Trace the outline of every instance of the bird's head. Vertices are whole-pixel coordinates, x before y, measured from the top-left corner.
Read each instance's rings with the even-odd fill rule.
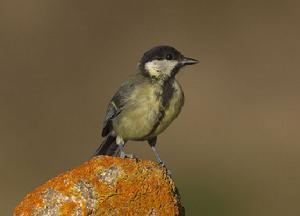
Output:
[[[141,72],[145,74],[154,78],[161,79],[169,78],[170,77],[174,77],[181,68],[187,65],[190,65],[198,63],[198,60],[197,60],[183,56],[179,51],[174,48],[170,46],[157,46],[144,53],[139,63],[139,68]]]

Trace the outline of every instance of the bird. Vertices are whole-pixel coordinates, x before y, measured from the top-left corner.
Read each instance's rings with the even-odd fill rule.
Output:
[[[153,151],[158,163],[164,164],[156,147],[157,140],[157,136],[163,132],[179,114],[184,104],[184,93],[179,83],[175,77],[182,68],[188,65],[198,64],[198,60],[184,56],[178,50],[171,46],[165,45],[160,45],[152,48],[143,54],[138,64],[138,69],[136,73],[129,76],[114,95],[108,104],[106,114],[103,123],[102,136],[104,140],[96,150],[94,156],[104,155],[121,157],[122,158],[133,156],[125,153],[124,148],[127,141],[147,141]]]

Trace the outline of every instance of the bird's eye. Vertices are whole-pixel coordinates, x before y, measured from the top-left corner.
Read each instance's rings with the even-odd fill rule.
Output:
[[[173,58],[172,54],[167,54],[166,57],[167,60],[172,60]]]

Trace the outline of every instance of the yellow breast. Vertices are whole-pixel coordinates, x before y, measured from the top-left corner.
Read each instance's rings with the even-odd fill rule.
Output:
[[[126,105],[119,116],[115,119],[114,124],[114,130],[124,139],[132,139],[130,140],[140,139],[146,136],[150,133],[158,119],[160,108],[160,98],[158,97],[160,89],[156,84],[144,83],[136,88],[132,93],[128,99]]]
[[[169,104],[166,110],[165,111],[164,117],[162,119],[159,125],[155,131],[155,135],[157,135],[165,130],[170,124],[179,114],[184,103],[184,97],[183,92],[178,82],[175,80],[173,85],[174,89],[174,92],[172,97],[169,102]]]
[[[174,91],[172,96],[169,101],[167,107],[162,107],[162,87],[160,83],[152,83],[146,82],[138,86],[130,95],[126,100],[126,104],[119,115],[113,121],[113,127],[116,133],[120,136],[125,140],[135,140],[146,139],[157,135],[164,131],[169,125],[178,115],[184,102],[184,98],[183,93],[180,86],[176,80],[175,80],[173,84]],[[164,116],[161,118],[162,114]]]

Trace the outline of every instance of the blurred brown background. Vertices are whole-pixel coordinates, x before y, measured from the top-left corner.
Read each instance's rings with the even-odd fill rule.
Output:
[[[0,191],[0,215],[10,215],[13,208],[24,195],[48,179],[89,159],[100,141],[101,124],[108,101],[124,79],[135,70],[137,62],[143,52],[155,45],[164,44],[173,45],[188,56],[202,60],[200,64],[184,69],[178,76],[186,95],[186,103],[182,113],[166,132],[159,137],[158,147],[173,175],[180,190],[187,215],[235,215],[239,216],[300,215],[300,142],[299,124],[300,96],[300,1],[233,1],[211,0],[187,1],[76,1],[0,0],[0,140],[1,144],[0,159],[1,178]],[[129,152],[135,152],[142,158],[155,159],[146,143],[131,142],[127,147]]]

